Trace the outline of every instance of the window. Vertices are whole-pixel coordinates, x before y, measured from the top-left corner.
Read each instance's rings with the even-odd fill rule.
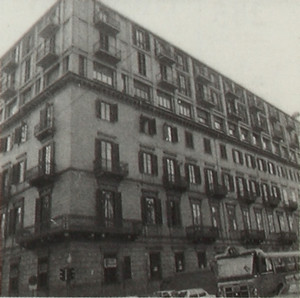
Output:
[[[181,100],[178,100],[179,112],[179,114],[186,117],[191,118],[191,105]]]
[[[192,201],[191,203],[192,215],[193,225],[196,226],[201,226],[202,224],[201,207],[201,201]]]
[[[86,69],[87,65],[86,67],[87,62],[85,57],[83,55],[79,55],[78,60],[79,58],[78,63],[78,71],[79,75],[84,76],[86,76]]]
[[[138,81],[134,80],[134,93],[135,97],[145,100],[150,100],[150,88],[149,86]]]
[[[249,180],[248,183],[249,187],[248,188],[250,192],[251,196],[256,197],[258,197],[260,195],[260,191],[258,182],[257,182],[254,180]]]
[[[118,119],[118,108],[117,104],[110,104],[103,101],[97,100],[95,101],[96,105],[95,110],[96,108],[96,114],[97,118],[111,122],[116,122]]]
[[[25,60],[24,69],[24,83],[25,83],[30,79],[31,73],[31,57],[30,57]]]
[[[17,113],[18,109],[17,100],[16,98],[12,100],[6,107],[6,119],[12,116]]]
[[[165,158],[163,159],[164,173],[165,179],[169,182],[175,183],[177,179],[179,168],[176,160],[174,159],[169,158]]]
[[[219,229],[220,231],[221,227],[220,214],[220,209],[218,205],[214,204],[215,205],[211,205],[212,226]]]
[[[97,213],[99,222],[101,226],[106,227],[120,227],[122,224],[122,208],[121,193],[116,192],[109,190],[104,189],[100,189],[98,190],[97,191]]]
[[[193,135],[191,132],[185,131],[185,139],[186,147],[189,148],[193,149],[194,148],[194,144]]]
[[[12,140],[12,136],[10,135],[9,135],[5,137],[0,139],[0,152],[8,152],[12,150],[13,146]]]
[[[188,96],[192,95],[190,94],[191,92],[190,81],[188,77],[182,74],[178,73],[178,91],[183,94],[187,96]]]
[[[150,255],[149,256],[150,276],[151,279],[160,279],[161,277],[161,260],[160,253],[158,252],[152,252],[148,254]]]
[[[58,77],[59,73],[59,65],[56,66],[46,73],[44,77],[44,87],[46,87],[53,83],[54,82],[55,82]]]
[[[288,224],[290,231],[293,231],[294,230],[293,225],[294,220],[292,212],[291,214],[288,214]]]
[[[237,137],[239,136],[238,131],[238,127],[236,125],[229,123],[228,126],[228,132],[230,136],[238,138]]]
[[[129,83],[128,76],[124,74],[122,74],[122,92],[127,93],[128,93],[129,87]]]
[[[209,126],[211,125],[210,120],[210,114],[208,112],[198,109],[197,110],[197,114],[199,122],[202,124]]]
[[[271,146],[271,141],[265,138],[263,138],[262,141],[262,148],[266,150],[271,151],[272,147]]]
[[[141,151],[139,154],[139,167],[140,173],[151,175],[157,175],[158,173],[158,169],[157,156],[151,153]]]
[[[138,70],[139,74],[142,74],[140,75],[146,76],[146,57],[144,53],[138,52]]]
[[[129,256],[124,256],[123,261],[123,278],[126,279],[131,279],[132,277],[131,261],[131,257]]]
[[[177,252],[174,254],[175,260],[175,266],[176,272],[183,272],[184,270],[184,253],[182,252]]]
[[[46,146],[39,150],[39,168],[40,174],[44,174],[49,175],[53,174],[54,168],[54,147],[53,143],[47,145]]]
[[[151,136],[156,134],[156,122],[155,118],[150,118],[143,115],[141,115],[140,118],[140,132]]]
[[[247,208],[242,208],[242,212],[244,227],[245,230],[251,230],[251,226],[250,217],[249,209]]]
[[[23,183],[25,179],[26,163],[26,162],[27,161],[23,160],[13,166],[12,171],[12,184],[16,184]]]
[[[265,160],[260,158],[258,158],[257,161],[259,171],[263,171],[266,172],[267,170],[267,164]]]
[[[105,171],[113,171],[118,172],[120,171],[119,150],[119,145],[115,143],[109,141],[96,139],[95,142],[95,156],[96,162],[98,162],[101,169]]]
[[[220,118],[215,118],[214,121],[214,128],[217,130],[224,131],[224,120]]]
[[[232,175],[231,175],[228,173],[222,173],[222,176],[223,184],[226,188],[228,192],[233,192],[234,190],[234,183]]]
[[[97,63],[94,63],[93,78],[99,81],[108,85],[113,86],[114,84],[114,73],[111,69]]]
[[[158,104],[159,106],[167,109],[170,110],[172,109],[172,100],[171,96],[162,92],[158,91],[157,92],[158,100]]]
[[[241,177],[236,177],[236,182],[238,197],[241,198],[245,197],[247,193],[247,187],[245,178]]]
[[[22,55],[23,57],[27,54],[33,49],[34,41],[34,37],[33,33],[29,34],[23,39]]]
[[[262,192],[262,197],[264,202],[268,202],[268,201],[270,194],[270,189],[268,184],[264,183],[261,186],[262,191],[261,194]]]
[[[63,59],[62,63],[63,65],[63,73],[66,73],[69,69],[69,56],[65,56]],[[80,74],[82,70],[84,70],[83,74],[81,75],[86,75],[86,67],[85,62],[84,65],[82,65],[80,64],[84,61],[80,61],[79,59],[79,74]],[[82,66],[84,66],[85,68],[83,69]],[[80,57],[82,56],[78,56]],[[82,58],[78,58],[80,59]]]
[[[150,50],[150,42],[149,33],[135,26],[132,27],[132,32],[133,44],[142,49],[148,51]]]
[[[268,213],[267,211],[267,215],[269,230],[270,234],[275,233],[275,227],[273,213],[269,211]]]
[[[220,144],[220,155],[222,159],[226,160],[228,159],[227,154],[226,145],[222,144]]]
[[[203,269],[207,267],[207,262],[206,253],[203,251],[197,253],[198,267],[201,269]]]
[[[283,202],[287,205],[289,205],[288,193],[287,188],[282,188],[282,194]]]
[[[257,227],[257,228],[259,231],[263,231],[264,230],[263,219],[262,214],[262,210],[260,209],[254,209],[255,216]]]
[[[20,97],[20,105],[23,105],[31,100],[32,96],[32,91],[33,91],[32,89],[34,88],[30,87],[28,88],[24,91],[22,93]]]
[[[205,169],[205,173],[206,191],[209,193],[213,192],[217,183],[217,172],[215,170],[209,169]]]
[[[17,233],[23,226],[23,222],[24,204],[24,200],[22,199],[19,201],[18,201],[14,207],[15,208],[10,209],[8,213],[8,227],[7,234],[8,236],[17,234]]]
[[[227,204],[226,206],[228,218],[229,230],[230,231],[237,231],[238,227],[237,226],[236,214],[235,209],[235,207],[236,206]]]
[[[36,199],[35,214],[35,232],[38,233],[49,230],[50,224],[50,213],[51,195],[48,191],[42,193],[39,198]]]
[[[161,202],[157,197],[153,196],[150,195],[152,194],[144,194],[141,200],[142,221],[144,225],[161,225],[162,223],[162,219]]]
[[[171,227],[176,227],[181,226],[181,220],[180,203],[180,199],[175,197],[168,197],[167,201],[166,202],[167,212],[168,226]]]
[[[246,164],[248,168],[253,168],[253,170],[256,166],[255,158],[254,156],[249,154],[245,154],[245,156]]]
[[[9,194],[10,194],[10,187],[11,183],[10,179],[11,179],[10,168],[3,170],[1,177],[1,194],[4,198],[5,197]]]
[[[118,263],[116,254],[106,253],[105,253],[103,257],[104,276],[104,282],[108,284],[117,282],[118,281],[117,274],[117,267]]]
[[[47,290],[48,288],[48,257],[41,257],[39,258],[38,259],[38,267],[37,271],[38,277],[37,275],[38,281],[38,290]]]
[[[241,141],[249,142],[249,139],[250,135],[248,130],[241,128],[240,133],[240,137]]]
[[[176,66],[178,68],[181,70],[188,72],[188,65],[187,58],[184,54],[177,51],[175,54]]]
[[[244,161],[242,152],[238,151],[240,150],[232,149],[232,153],[234,162],[239,164],[242,165],[244,164]]]
[[[212,154],[211,141],[210,139],[205,138],[203,139],[204,145],[204,152],[208,154]]]
[[[284,213],[282,212],[277,212],[277,216],[280,230],[282,232],[287,232],[288,230],[288,226],[287,228],[286,222],[284,218]]]
[[[198,166],[194,164],[187,164],[185,165],[186,177],[187,181],[188,179],[189,184],[199,184],[201,183],[201,179],[200,170],[199,166]]]
[[[272,162],[268,162],[268,172],[273,175],[276,175],[276,170],[275,166]]]
[[[167,124],[164,124],[163,127],[163,139],[166,141],[174,143],[178,142],[178,135],[177,128],[175,127],[173,127]]]
[[[9,296],[19,296],[19,262],[15,263],[10,264],[9,281]]]
[[[253,133],[252,138],[253,145],[260,146],[260,139],[259,135],[257,135]]]
[[[273,198],[278,199],[280,200],[281,198],[281,193],[279,187],[272,185],[271,188],[271,194]]]
[[[46,104],[45,108],[44,108],[41,110],[40,111],[39,131],[41,131],[47,128],[51,128],[53,127],[54,113],[54,108],[53,104]]]

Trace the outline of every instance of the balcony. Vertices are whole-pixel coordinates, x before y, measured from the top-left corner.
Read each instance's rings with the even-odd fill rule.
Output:
[[[207,188],[207,195],[216,199],[222,199],[226,197],[228,192],[226,187],[220,184],[215,184],[217,185],[212,185],[212,186]]]
[[[197,94],[196,97],[197,101],[201,106],[206,108],[209,109],[214,108],[216,105],[213,100],[213,98],[206,96],[201,95],[203,94]]]
[[[286,209],[290,211],[296,211],[298,208],[298,203],[296,201],[288,200],[288,201],[284,203],[285,210]]]
[[[95,240],[104,240],[107,238],[113,238],[131,241],[136,239],[142,232],[142,225],[139,220],[121,219],[118,225],[113,224],[107,226],[99,224],[99,218],[92,216],[77,215],[69,214],[67,215],[62,215],[54,218],[49,222],[37,224],[29,227],[23,228],[17,236],[17,240],[20,246],[28,248],[35,248],[38,244],[42,244],[46,245],[50,243],[63,241],[67,238],[81,239],[94,241]]]
[[[228,115],[229,119],[234,121],[237,122],[242,121],[243,118],[242,117],[239,111],[237,110],[230,110],[232,111],[228,111]]]
[[[274,128],[272,134],[273,139],[279,141],[280,141],[284,139],[284,134],[282,129],[278,128]]]
[[[94,173],[96,178],[99,179],[104,179],[102,178],[110,179],[114,179],[118,181],[120,181],[124,179],[128,174],[129,173],[128,168],[128,163],[120,162],[113,164],[107,160],[105,159],[98,159],[94,161]]]
[[[227,87],[229,86],[225,87],[225,95],[226,99],[229,99],[234,100],[239,99],[239,94],[231,87]]]
[[[53,136],[54,134],[54,119],[51,119],[51,121],[46,121],[46,123],[40,123],[36,125],[35,124],[34,131],[34,136],[40,141],[46,138],[46,137]]]
[[[205,67],[199,67],[195,69],[195,76],[196,80],[200,81],[202,83],[208,85],[206,84],[211,84],[212,82],[207,68]]]
[[[163,184],[166,189],[169,190],[177,191],[182,192],[186,191],[188,187],[188,183],[185,178],[184,178],[181,176],[176,176],[163,175]]]
[[[193,225],[186,228],[186,233],[188,240],[189,240],[195,243],[211,243],[216,241],[218,237],[218,228],[211,226]]]
[[[270,207],[274,208],[278,206],[280,202],[280,197],[272,196],[274,195],[269,195],[267,200],[265,199],[263,199],[263,203],[264,203],[266,207]]]
[[[282,231],[278,233],[277,234],[277,240],[282,244],[286,245],[290,245],[297,241],[297,237],[298,239],[296,232],[286,231]]]
[[[291,119],[287,119],[286,129],[291,132],[292,131],[296,129],[295,122],[295,121]]]
[[[8,100],[9,99],[16,95],[17,89],[16,91],[15,81],[14,81],[8,80],[10,81],[2,81],[0,97],[4,99],[4,100]]]
[[[94,25],[100,30],[104,30],[110,34],[115,35],[119,33],[120,31],[120,22],[119,22],[113,17],[107,13],[103,11],[99,11],[94,13]]]
[[[250,230],[246,229],[241,231],[241,239],[243,243],[248,244],[255,244],[257,245],[261,243],[265,240],[265,234],[263,230]]]
[[[265,130],[265,126],[261,123],[260,124],[257,120],[256,122],[252,123],[252,127],[254,131],[259,132],[261,132]]]
[[[26,179],[29,183],[32,186],[36,187],[40,187],[48,185],[53,183],[55,176],[55,169],[54,164],[53,162],[49,162],[47,163],[43,163],[36,166],[26,171]]]
[[[2,66],[2,71],[9,74],[10,73],[14,71],[17,68],[18,64],[16,54],[16,50],[11,50],[3,57],[1,62]]]
[[[41,37],[45,39],[48,38],[52,35],[58,30],[59,26],[59,21],[58,10],[56,10],[49,14],[44,17],[38,25],[38,33]]]
[[[256,203],[255,202],[257,198],[257,195],[246,192],[243,196],[241,195],[238,196],[238,199],[242,202],[248,204]]]
[[[109,46],[108,44],[98,41],[100,42],[98,42],[94,44],[94,53],[96,57],[110,64],[115,65],[120,62],[121,58],[121,51],[116,48],[117,47]]]
[[[45,69],[55,62],[58,58],[58,54],[57,56],[55,45],[51,43],[45,43],[47,44],[42,44],[38,47],[37,52],[36,60],[37,62],[37,66],[40,66]]]
[[[252,100],[253,101],[249,101],[249,107],[251,111],[256,112],[262,112],[264,113],[265,111],[263,102]]]
[[[170,48],[162,46],[160,46],[160,47],[156,49],[156,56],[159,61],[164,64],[171,65],[173,65],[175,62],[175,58],[173,53],[172,53]]]
[[[299,142],[297,139],[297,137],[296,137],[292,139],[291,138],[290,144],[289,142],[290,148],[295,149],[300,149]]]
[[[157,76],[158,87],[159,86],[162,88],[168,90],[166,91],[174,92],[178,87],[176,79],[174,76],[162,74],[160,72]]]
[[[11,185],[6,185],[8,186],[4,186],[1,190],[0,197],[0,205],[1,205],[7,202],[10,198],[12,194],[11,187]]]

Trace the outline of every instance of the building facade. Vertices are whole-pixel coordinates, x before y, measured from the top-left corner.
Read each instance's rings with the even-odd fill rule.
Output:
[[[267,251],[291,250],[298,248],[300,160],[299,143],[300,123],[245,88],[147,30],[97,1],[59,0],[1,59],[0,145],[1,199],[1,252],[2,296],[31,296],[37,283],[36,296],[113,296],[151,293],[159,289],[164,279],[187,272],[207,272],[215,254],[222,252],[229,245],[261,248]],[[63,282],[64,268],[72,268],[74,276],[70,282]]]

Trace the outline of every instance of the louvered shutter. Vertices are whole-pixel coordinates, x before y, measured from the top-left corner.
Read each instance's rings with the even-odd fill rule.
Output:
[[[197,184],[201,184],[201,180],[200,167],[198,166],[194,166],[195,174],[196,185]]]
[[[146,203],[146,199],[145,197],[141,197],[141,213],[142,221],[144,225],[147,224],[147,214]]]
[[[132,41],[135,46],[137,43],[136,34],[136,30],[135,26],[132,25]]]
[[[171,213],[171,203],[169,199],[167,199],[166,204],[167,220],[167,224],[170,228],[172,226]]]
[[[123,220],[122,213],[122,205],[121,194],[120,192],[116,192],[115,194],[114,192],[114,218],[115,224],[117,227],[121,227],[122,225]]]
[[[159,199],[155,199],[155,203],[156,215],[156,224],[161,225],[163,223],[162,220],[162,211],[161,200]]]
[[[175,127],[173,127],[171,131],[172,131],[172,141],[174,142],[178,142],[178,135],[177,128]]]
[[[150,135],[155,135],[156,133],[156,121],[154,117],[153,119],[151,119],[149,123],[149,127]]]
[[[15,129],[14,140],[14,144],[19,144],[21,143],[22,127],[18,127]]]
[[[113,170],[116,170],[114,171],[118,172],[120,171],[120,167],[119,152],[119,145],[115,143],[112,143],[112,166]]]
[[[101,140],[97,139],[95,139],[95,161],[96,165],[101,165]]]
[[[96,207],[97,221],[99,224],[99,225],[103,227],[105,222],[105,212],[104,208],[105,206],[104,201],[105,199],[103,193],[101,189],[97,189],[96,192]]]
[[[230,191],[232,191],[233,193],[234,189],[234,180],[232,176],[230,175],[228,175],[229,179]]]
[[[189,170],[189,164],[186,163],[184,167],[185,171],[185,177],[187,182],[190,183]]]
[[[111,122],[117,122],[118,120],[118,108],[117,104],[114,104],[110,105],[110,118]]]
[[[163,139],[166,140],[167,140],[168,134],[168,126],[169,125],[165,124],[163,126]]]
[[[38,233],[40,232],[41,216],[41,199],[39,198],[36,199],[35,210],[35,232]]]
[[[152,157],[152,161],[151,159],[152,165],[152,167],[153,175],[157,176],[158,174],[158,163],[157,156],[153,154]]]
[[[46,128],[47,121],[47,117],[46,117],[47,112],[46,108],[42,108],[44,109],[40,110],[40,130],[44,129],[45,128]]]
[[[146,32],[144,32],[145,40],[145,48],[148,52],[150,49],[150,38],[148,33]]]
[[[138,155],[139,162],[138,160],[139,167],[139,171],[140,173],[144,173],[144,168],[143,157],[143,153],[144,154],[141,150]]]
[[[95,104],[95,110],[96,116],[97,118],[101,118],[101,103],[99,99],[96,99]]]
[[[181,175],[180,174],[180,167],[177,161],[174,161],[175,167],[175,183],[180,182]]]

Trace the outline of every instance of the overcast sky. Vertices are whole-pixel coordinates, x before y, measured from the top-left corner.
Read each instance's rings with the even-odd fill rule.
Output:
[[[251,91],[290,114],[300,110],[300,0],[103,0],[103,2],[118,10],[122,14],[133,20],[202,61],[206,63]],[[56,0],[0,0],[0,56],[53,4]]]

